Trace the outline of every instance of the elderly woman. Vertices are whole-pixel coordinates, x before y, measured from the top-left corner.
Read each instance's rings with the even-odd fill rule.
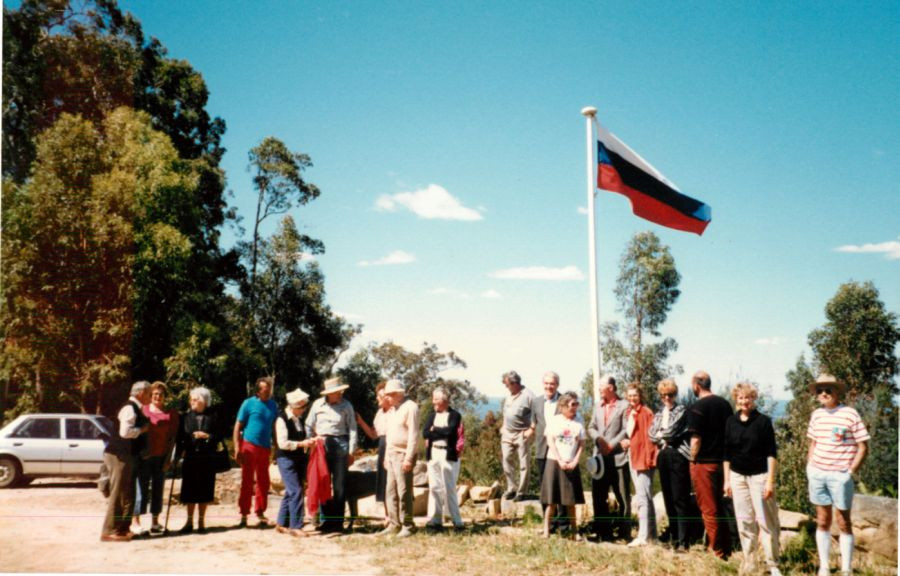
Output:
[[[657,535],[655,510],[652,495],[652,487],[657,458],[657,446],[650,441],[649,432],[655,414],[643,402],[643,393],[639,383],[631,383],[626,388],[626,400],[630,404],[625,414],[626,434],[627,438],[622,441],[622,446],[628,449],[632,481],[634,485],[635,495],[632,501],[633,507],[637,511],[639,526],[638,536],[627,545],[632,547],[643,546],[656,539]]]
[[[164,486],[164,472],[168,470],[179,426],[179,416],[176,410],[166,410],[165,406],[169,390],[163,382],[156,381],[151,386],[151,402],[142,408],[143,414],[148,418],[150,425],[147,435],[148,441],[147,451],[139,465],[136,479],[137,487],[132,530],[141,532],[140,515],[146,514],[149,507],[152,516],[151,533],[158,534],[163,533],[163,527],[159,522],[159,516],[162,510],[162,505]]]
[[[732,497],[744,558],[741,567],[741,573],[749,574],[756,571],[756,550],[761,539],[767,566],[772,576],[781,576],[776,562],[780,554],[778,507],[775,498],[776,458],[777,454],[773,424],[769,417],[758,412],[755,405],[758,395],[757,387],[747,382],[740,382],[732,389],[732,396],[738,411],[727,420],[725,431],[724,480],[725,494]]]
[[[690,436],[686,429],[687,421],[685,408],[677,403],[678,388],[673,379],[664,379],[658,383],[657,390],[662,401],[662,409],[655,414],[649,433],[650,440],[658,447],[657,464],[660,476],[661,489],[669,521],[669,530],[670,542],[674,548],[689,548],[690,542],[689,518],[697,515],[692,512],[691,497],[690,460]]]
[[[304,425],[300,418],[307,406],[309,397],[307,393],[298,388],[286,394],[287,406],[284,412],[278,416],[275,422],[276,447],[276,461],[286,490],[276,519],[276,531],[298,537],[306,536],[301,530],[303,525],[303,488],[308,460],[306,452],[316,441],[307,439]]]
[[[575,540],[579,539],[576,522],[575,505],[585,503],[579,466],[579,462],[585,439],[585,428],[577,419],[579,402],[576,394],[572,392],[565,392],[558,401],[559,412],[548,421],[545,431],[548,447],[547,461],[542,479],[540,499],[542,504],[546,505],[543,522],[543,537],[548,538],[550,534],[550,521],[556,516],[557,506],[564,506],[571,526],[571,538]]]
[[[187,523],[181,528],[180,533],[189,533],[193,531],[193,518],[195,507],[199,507],[197,527],[200,534],[205,533],[205,515],[208,504],[213,501],[216,476],[213,454],[222,438],[221,431],[217,417],[209,408],[212,401],[210,392],[205,386],[191,389],[189,395],[190,410],[183,416],[177,440],[177,453],[183,456],[181,496],[181,502],[187,505]]]

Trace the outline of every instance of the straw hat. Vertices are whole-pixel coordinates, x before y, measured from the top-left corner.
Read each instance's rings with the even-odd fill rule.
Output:
[[[815,381],[809,384],[808,389],[811,394],[816,394],[816,390],[821,387],[830,387],[836,390],[836,394],[843,394],[846,390],[846,384],[838,380],[834,375],[823,373],[817,377]]]
[[[291,391],[286,394],[286,398],[288,405],[293,406],[304,403],[308,402],[309,395],[301,389],[299,388]]]
[[[340,377],[336,377],[326,380],[324,383],[323,388],[320,394],[322,395],[326,395],[339,392],[343,392],[349,388],[350,385],[342,384]]]
[[[384,389],[384,393],[387,394],[397,393],[397,392],[405,394],[405,386],[401,380],[397,379],[388,380]]]

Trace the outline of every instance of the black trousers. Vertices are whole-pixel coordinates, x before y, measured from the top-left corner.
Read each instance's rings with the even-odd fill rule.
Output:
[[[661,489],[669,521],[669,532],[671,536],[673,546],[678,547],[688,548],[693,535],[697,531],[693,528],[699,513],[691,498],[691,489],[690,466],[688,460],[674,448],[668,447],[659,452],[657,461],[660,478]]]
[[[615,531],[619,538],[631,539],[631,489],[630,470],[627,464],[621,467],[616,467],[613,455],[604,456],[604,475],[599,479],[594,479],[591,484],[594,512],[592,531],[602,539],[612,539]],[[614,513],[609,512],[608,495],[611,488],[619,509]]]

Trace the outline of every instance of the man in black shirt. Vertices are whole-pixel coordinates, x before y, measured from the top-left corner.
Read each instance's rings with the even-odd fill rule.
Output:
[[[730,551],[730,536],[727,522],[723,519],[723,469],[725,424],[733,412],[729,402],[711,392],[711,377],[705,372],[699,371],[692,377],[692,390],[699,400],[690,407],[688,414],[688,430],[691,435],[691,459],[690,472],[694,489],[708,539],[708,547],[720,558],[726,557]]]

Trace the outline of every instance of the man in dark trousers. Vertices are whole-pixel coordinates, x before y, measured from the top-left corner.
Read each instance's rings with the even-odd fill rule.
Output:
[[[109,496],[100,540],[106,542],[128,542],[133,535],[129,530],[134,503],[135,484],[133,474],[142,451],[146,448],[146,433],[149,428],[149,421],[142,411],[142,407],[150,402],[150,384],[144,380],[132,384],[130,396],[128,400],[118,413],[114,429],[104,452],[104,462],[109,474]]]
[[[543,375],[543,386],[544,394],[536,395],[532,402],[532,421],[530,430],[526,431],[526,438],[534,437],[535,451],[535,456],[538,472],[538,486],[541,486],[548,453],[548,444],[544,435],[546,426],[549,420],[558,413],[558,402],[560,395],[558,391],[559,385],[559,375],[551,370]],[[558,528],[563,521],[560,515],[556,517],[552,525],[552,529]],[[560,514],[564,514],[562,506],[559,506]],[[542,504],[542,509],[546,509],[546,505]],[[564,525],[568,525],[567,519]]]
[[[725,518],[723,496],[724,471],[723,471],[725,424],[734,411],[726,399],[711,393],[711,379],[707,372],[699,371],[692,377],[692,391],[698,399],[688,410],[688,431],[691,435],[691,455],[690,474],[696,498],[708,539],[708,548],[721,558],[727,557],[731,549],[729,525]]]
[[[592,479],[592,493],[594,512],[592,531],[601,540],[611,540],[615,537],[627,540],[631,540],[630,475],[627,452],[622,448],[621,443],[626,437],[624,415],[628,407],[627,401],[618,397],[616,389],[616,381],[614,377],[607,375],[600,378],[598,392],[599,398],[596,403],[587,431],[596,448],[597,454],[603,458],[604,471],[600,479]],[[617,503],[617,510],[614,514],[609,511],[608,496],[611,488]]]

